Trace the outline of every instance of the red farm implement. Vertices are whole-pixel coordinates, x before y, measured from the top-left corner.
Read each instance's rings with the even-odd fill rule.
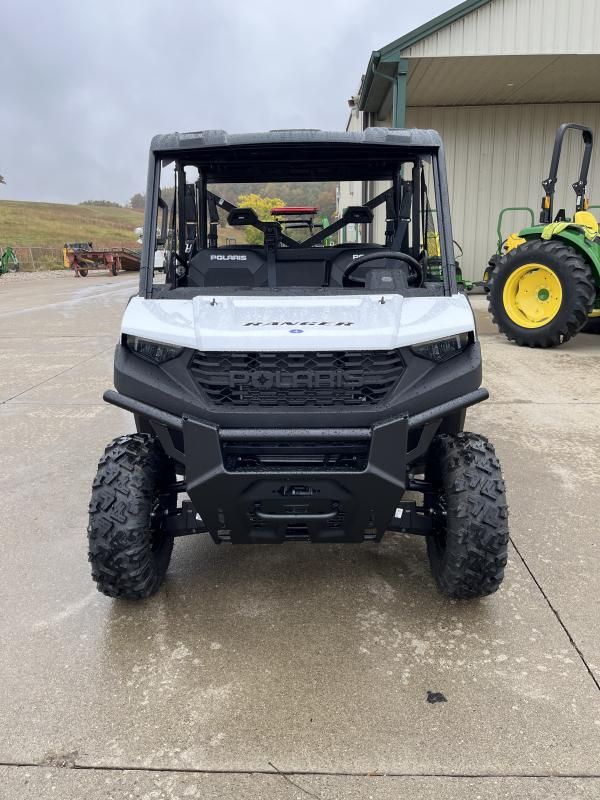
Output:
[[[89,271],[106,269],[110,275],[116,275],[120,271],[140,271],[140,252],[126,248],[94,249],[91,242],[85,243],[66,243],[63,248],[63,259],[65,268],[73,268],[75,277],[86,277]]]

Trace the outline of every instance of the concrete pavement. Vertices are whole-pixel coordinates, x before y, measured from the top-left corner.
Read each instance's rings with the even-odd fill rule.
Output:
[[[111,601],[96,592],[87,565],[85,533],[89,489],[99,455],[110,438],[133,429],[130,415],[101,403],[101,391],[111,384],[112,352],[124,303],[136,289],[135,277],[98,275],[79,280],[65,276],[0,283],[0,484],[3,512],[3,557],[0,563],[1,642],[0,673],[0,798],[75,797],[322,797],[592,798],[600,796],[600,678],[597,478],[600,337],[581,336],[557,351],[520,350],[497,335],[475,297],[491,400],[470,412],[469,428],[492,437],[502,460],[509,493],[513,547],[505,585],[495,597],[471,604],[450,602],[435,591],[421,540],[393,535],[377,546],[218,548],[199,536],[177,541],[166,585],[156,597],[138,604]],[[447,703],[427,704],[427,691],[444,692]]]

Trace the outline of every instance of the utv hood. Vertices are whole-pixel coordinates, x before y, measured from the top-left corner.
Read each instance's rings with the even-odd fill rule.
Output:
[[[307,296],[289,296],[275,294],[271,296],[203,296],[190,299],[148,299],[133,297],[123,317],[122,333],[202,351],[279,351],[336,350],[386,350],[425,342],[475,330],[474,317],[467,298],[461,294],[445,297],[404,297],[397,295]]]

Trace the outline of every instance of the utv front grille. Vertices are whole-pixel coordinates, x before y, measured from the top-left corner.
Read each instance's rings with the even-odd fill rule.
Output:
[[[195,352],[189,367],[195,383],[213,405],[319,407],[357,405],[376,405],[386,399],[403,374],[405,366],[400,350],[396,349],[383,351],[366,351],[271,353],[247,352]]]
[[[313,471],[324,472],[353,472],[365,470],[368,464],[369,442],[328,442],[308,441],[244,441],[222,442],[221,446],[224,466],[228,472],[300,472],[305,473]],[[291,487],[301,494],[302,487]]]

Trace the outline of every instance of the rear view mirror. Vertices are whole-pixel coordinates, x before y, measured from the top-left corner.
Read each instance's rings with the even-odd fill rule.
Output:
[[[345,223],[366,224],[372,223],[373,219],[373,211],[369,208],[365,206],[350,206],[345,209],[342,219],[343,219]]]

